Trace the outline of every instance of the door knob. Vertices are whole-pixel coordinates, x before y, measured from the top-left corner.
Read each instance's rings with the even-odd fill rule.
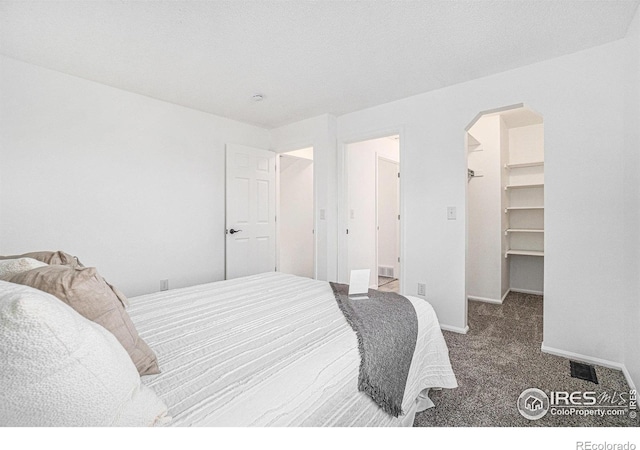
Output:
[[[231,234],[234,234],[238,232],[240,232],[243,230],[236,230],[232,228],[232,230],[231,228],[228,232]]]

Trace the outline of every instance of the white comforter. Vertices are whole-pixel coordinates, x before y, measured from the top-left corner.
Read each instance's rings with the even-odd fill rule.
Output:
[[[341,313],[328,283],[279,273],[268,273],[248,277],[152,294],[132,298],[128,311],[140,334],[157,354],[162,374],[142,377],[143,383],[152,388],[168,404],[173,426],[389,426],[412,425],[414,413],[430,404],[423,391],[427,388],[452,388],[457,386],[449,361],[447,349],[433,308],[423,299],[408,297],[417,311],[419,322],[418,338],[403,399],[404,416],[395,418],[381,410],[368,396],[357,389],[358,372],[360,360],[356,336]]]

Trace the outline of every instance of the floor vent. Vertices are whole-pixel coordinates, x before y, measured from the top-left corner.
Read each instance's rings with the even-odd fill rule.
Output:
[[[590,365],[573,361],[570,361],[571,378],[572,377],[592,382],[596,384],[599,384],[597,379],[596,372],[594,367]]]

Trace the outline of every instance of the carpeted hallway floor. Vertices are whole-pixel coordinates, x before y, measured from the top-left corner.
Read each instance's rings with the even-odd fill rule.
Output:
[[[569,359],[541,353],[542,333],[542,296],[510,293],[502,305],[469,301],[469,332],[465,335],[444,331],[444,336],[449,348],[451,362],[458,381],[459,388],[451,390],[433,391],[430,395],[436,406],[417,415],[413,426],[459,427],[519,427],[536,426],[540,427],[599,426],[640,426],[639,418],[631,419],[628,412],[622,417],[572,416],[559,416],[548,413],[539,420],[529,420],[521,416],[517,409],[516,402],[523,390],[530,388],[539,388],[548,394],[552,391],[595,391],[596,395],[622,393],[628,398],[629,387],[621,371],[596,366],[598,384],[571,377]]]

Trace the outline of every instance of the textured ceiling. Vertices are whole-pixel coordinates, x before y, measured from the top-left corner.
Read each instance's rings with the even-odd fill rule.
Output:
[[[564,1],[491,0],[423,1],[216,1],[0,1],[0,54],[133,92],[269,128],[325,113],[338,115],[580,50],[623,38],[640,0]],[[250,97],[256,93],[264,94],[263,102],[253,102]]]

